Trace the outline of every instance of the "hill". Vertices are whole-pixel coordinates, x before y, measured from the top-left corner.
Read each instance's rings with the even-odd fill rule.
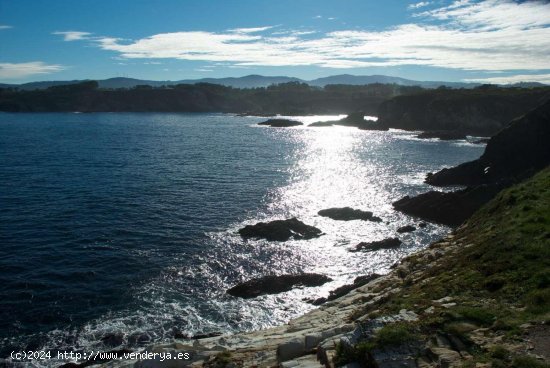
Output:
[[[305,80],[293,77],[283,76],[273,76],[249,75],[240,77],[214,78],[190,79],[171,81],[157,81],[120,77],[98,80],[100,88],[114,89],[123,88],[133,88],[140,85],[146,85],[154,87],[169,86],[181,84],[198,84],[205,83],[221,85],[236,88],[259,88],[282,83],[297,82],[303,83],[313,86],[322,87],[333,84],[360,85],[364,85],[376,83],[389,84],[394,84],[402,86],[420,86],[426,88],[435,88],[442,85],[454,88],[471,88],[480,84],[476,83],[469,83],[436,81],[418,81],[397,77],[380,75],[362,76],[344,74],[309,80]],[[21,90],[26,90],[43,89],[54,86],[75,84],[89,80],[73,80],[71,81],[56,81],[34,82],[19,84],[0,84],[0,88],[17,88]]]

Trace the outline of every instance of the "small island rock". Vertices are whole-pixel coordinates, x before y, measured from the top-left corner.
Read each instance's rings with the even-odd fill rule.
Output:
[[[298,286],[305,286],[307,287],[320,286],[327,282],[332,281],[332,279],[324,275],[312,273],[305,273],[296,275],[288,274],[277,276],[272,275],[254,279],[239,284],[227,290],[227,293],[233,296],[244,298],[254,298],[261,295],[268,294],[275,294],[288,291]]]
[[[319,211],[318,215],[325,217],[328,217],[334,220],[348,221],[353,220],[360,220],[380,222],[381,218],[374,216],[372,212],[368,211],[363,211],[358,209],[354,209],[349,207],[344,207],[342,208],[332,208]]]
[[[416,227],[415,227],[411,225],[407,225],[399,228],[397,230],[398,233],[403,233],[412,232],[416,230]]]
[[[314,226],[307,225],[295,218],[284,220],[275,220],[267,223],[261,222],[254,225],[248,225],[238,231],[241,236],[245,238],[262,238],[271,241],[285,241],[291,238],[299,240],[304,239],[310,239],[318,237],[322,235],[322,231]]]
[[[269,120],[259,123],[258,124],[258,125],[274,127],[289,127],[300,126],[304,124],[302,123],[297,121],[285,119],[269,119]]]
[[[383,240],[370,242],[362,242],[356,245],[355,249],[351,250],[353,252],[359,251],[364,249],[368,251],[374,251],[382,249],[391,249],[399,247],[403,243],[397,238],[388,238]]]

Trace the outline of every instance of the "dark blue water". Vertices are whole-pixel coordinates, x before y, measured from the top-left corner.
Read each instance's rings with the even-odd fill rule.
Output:
[[[192,334],[216,331],[237,331],[275,325],[313,308],[301,299],[321,295],[361,274],[384,270],[401,257],[424,246],[447,231],[445,227],[430,225],[424,231],[403,236],[406,245],[398,252],[381,251],[369,256],[346,251],[357,242],[393,235],[398,226],[416,221],[392,210],[390,203],[404,195],[429,190],[422,180],[426,172],[477,158],[484,147],[463,142],[422,141],[405,132],[367,132],[347,127],[275,129],[253,126],[262,119],[209,114],[123,114],[0,114],[0,335],[1,357],[18,348],[78,349],[103,348],[101,338],[110,332],[123,333],[125,346],[139,345],[130,336],[140,334],[142,343],[169,339],[177,333]],[[224,290],[240,281],[264,274],[311,271],[329,274],[336,281],[319,288],[300,289],[279,295],[244,301],[227,296]],[[242,241],[235,231],[244,224],[294,215],[328,234],[316,240],[284,242]],[[315,216],[319,209],[345,205],[374,211],[386,221],[380,224],[357,221],[342,223]]]

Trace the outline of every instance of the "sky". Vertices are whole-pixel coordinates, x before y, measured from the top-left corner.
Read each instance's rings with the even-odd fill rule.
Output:
[[[370,75],[379,74],[429,81],[471,81],[489,83],[541,82],[550,84],[550,1],[477,0],[385,1],[358,0],[118,0],[0,0],[0,82],[7,83],[53,80],[96,79],[124,77],[152,80],[176,80],[205,78],[236,77],[253,74],[290,76],[308,80],[338,74]]]

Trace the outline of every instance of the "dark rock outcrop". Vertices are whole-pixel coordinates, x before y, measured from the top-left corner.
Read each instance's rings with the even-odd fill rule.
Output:
[[[504,187],[499,185],[493,185],[489,186],[480,186],[452,192],[447,192],[431,191],[411,198],[407,196],[393,203],[393,207],[397,210],[409,215],[421,218],[425,220],[450,226],[458,226],[474,213],[478,209],[494,197]]]
[[[465,185],[470,186],[484,184],[497,183],[503,181],[516,182],[525,178],[550,164],[550,100],[544,104],[520,118],[515,120],[508,126],[490,139],[483,154],[479,159],[465,163],[453,168],[442,170],[434,174],[428,174],[426,182],[432,185],[440,186],[457,185]]]
[[[124,337],[124,333],[108,333],[101,338],[102,343],[107,346],[111,347],[115,347],[121,345],[122,345]]]
[[[314,226],[307,225],[295,218],[284,220],[275,220],[267,223],[261,222],[254,225],[248,225],[238,231],[241,236],[245,238],[263,238],[270,241],[285,241],[291,238],[299,240],[304,239],[310,239],[318,237],[322,235],[322,231]]]
[[[415,227],[411,225],[406,225],[397,229],[398,234],[399,233],[403,233],[412,232],[416,230],[416,227]]]
[[[441,140],[461,140],[466,139],[466,135],[465,134],[458,131],[426,131],[417,135],[417,138],[424,139],[428,139],[437,138]]]
[[[385,131],[389,129],[382,126],[376,122],[372,121],[367,121],[364,119],[365,113],[363,112],[354,112],[339,120],[335,121],[325,121],[315,122],[309,125],[311,127],[325,127],[337,125],[340,126],[356,127],[363,130],[381,130]]]
[[[297,121],[285,119],[269,119],[269,120],[259,123],[258,124],[258,125],[274,127],[289,127],[300,126],[304,124],[302,123]]]
[[[209,333],[208,333],[193,335],[191,338],[196,340],[210,338],[220,336],[222,335],[222,332],[211,332]]]
[[[334,121],[318,121],[320,122],[315,122],[308,125],[308,127],[329,127],[334,125]]]
[[[468,135],[481,136],[492,136],[508,125],[511,120],[528,112],[544,102],[548,97],[548,91],[543,89],[520,89],[516,90],[496,88],[492,89],[479,89],[468,90],[436,89],[407,95],[397,96],[381,104],[377,113],[379,126],[409,130],[440,131],[453,131]]]
[[[482,138],[478,139],[472,142],[472,143],[477,144],[487,144],[490,140],[490,138]]]
[[[372,251],[376,251],[382,249],[393,249],[398,247],[403,243],[397,238],[388,238],[383,240],[370,242],[362,242],[356,245],[354,249],[349,251],[356,252],[361,250]]]
[[[320,305],[328,301],[331,301],[341,297],[347,294],[353,290],[364,285],[377,278],[381,276],[381,275],[374,273],[373,274],[360,276],[356,277],[352,284],[347,284],[330,291],[328,298],[319,298],[311,302],[311,304],[316,305]]]
[[[322,285],[327,282],[332,281],[332,279],[324,275],[312,273],[303,273],[305,274],[294,275],[266,276],[259,278],[250,280],[235,286],[227,290],[227,293],[233,296],[244,298],[252,298],[266,294],[275,294],[288,291],[298,286],[305,286],[309,287]]]
[[[341,208],[335,208],[325,209],[318,212],[318,215],[325,217],[328,217],[334,220],[348,221],[353,220],[359,220],[381,222],[381,218],[374,216],[372,212],[368,211],[363,211],[358,209],[354,209],[349,207],[345,207]]]

